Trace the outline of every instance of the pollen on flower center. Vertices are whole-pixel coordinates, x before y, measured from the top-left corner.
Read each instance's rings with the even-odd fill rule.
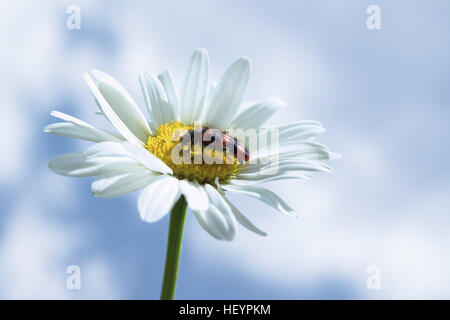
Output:
[[[156,135],[148,137],[146,148],[154,155],[160,159],[172,169],[174,176],[180,179],[187,179],[193,181],[197,180],[201,184],[209,183],[213,184],[218,178],[221,183],[228,180],[235,175],[242,165],[235,159],[231,161],[227,161],[225,152],[219,154],[223,159],[222,163],[213,163],[209,164],[204,161],[200,164],[194,161],[194,157],[197,150],[188,146],[183,147],[188,148],[190,152],[190,161],[186,162],[174,161],[172,152],[175,147],[179,148],[182,141],[183,135],[189,131],[194,129],[194,125],[184,125],[180,122],[171,122],[158,126]],[[203,147],[200,151],[204,152]]]

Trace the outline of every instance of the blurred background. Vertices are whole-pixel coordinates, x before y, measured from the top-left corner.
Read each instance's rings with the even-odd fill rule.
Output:
[[[297,219],[284,216],[258,201],[242,197],[233,198],[244,213],[269,235],[262,238],[239,226],[235,242],[220,242],[210,237],[188,212],[176,299],[333,299],[450,298],[450,213],[449,134],[450,26],[448,1],[331,0],[327,1],[221,1],[217,0],[153,1],[30,1],[6,0],[0,6],[0,98],[0,298],[69,299],[158,299],[161,284],[169,218],[154,224],[142,223],[137,210],[137,193],[110,200],[93,198],[90,188],[91,178],[67,178],[48,171],[47,162],[58,154],[83,150],[89,143],[43,133],[44,126],[55,121],[49,114],[54,109],[73,115],[99,127],[108,128],[106,121],[93,113],[97,110],[90,91],[80,75],[94,68],[108,72],[123,84],[142,107],[143,103],[137,76],[140,71],[160,72],[169,67],[179,85],[190,54],[196,47],[206,47],[210,53],[212,78],[217,80],[234,59],[245,56],[252,58],[252,73],[246,99],[254,101],[277,95],[289,104],[273,118],[270,125],[305,119],[320,120],[328,131],[317,139],[342,154],[342,160],[331,162],[333,174],[316,174],[311,181],[273,183],[269,186],[284,198],[301,216]],[[66,268],[75,264],[81,269],[81,290],[68,290]],[[369,30],[366,25],[368,5],[380,6],[381,30]],[[71,4],[80,8],[80,29],[67,29],[68,8]],[[375,275],[379,285],[370,285]]]

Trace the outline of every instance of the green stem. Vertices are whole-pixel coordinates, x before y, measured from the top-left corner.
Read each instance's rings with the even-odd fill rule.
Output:
[[[187,205],[185,198],[182,196],[175,204],[171,211],[170,216],[169,230],[164,275],[160,300],[172,300],[174,297],[177,279],[178,268],[182,242],[185,219],[186,215]]]

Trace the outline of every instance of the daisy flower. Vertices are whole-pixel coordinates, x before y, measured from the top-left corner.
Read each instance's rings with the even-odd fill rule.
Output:
[[[209,80],[210,64],[206,49],[197,49],[191,56],[179,94],[171,74],[167,70],[158,75],[145,72],[138,75],[149,120],[144,114],[130,95],[117,80],[103,72],[94,69],[90,75],[85,73],[84,78],[93,94],[101,115],[107,118],[117,132],[112,132],[98,129],[79,119],[54,110],[51,115],[64,121],[47,125],[43,131],[53,134],[90,141],[95,143],[83,152],[64,154],[50,161],[49,168],[59,174],[76,177],[96,176],[96,180],[92,184],[92,191],[95,196],[103,198],[117,197],[141,189],[137,204],[140,217],[147,222],[156,222],[171,212],[167,253],[162,298],[172,298],[176,279],[186,207],[190,208],[200,224],[210,235],[219,240],[233,240],[237,222],[263,237],[266,233],[253,224],[226,196],[233,193],[255,198],[284,213],[293,214],[293,210],[276,194],[260,185],[264,182],[286,179],[306,179],[315,171],[330,171],[330,167],[322,162],[337,156],[325,146],[313,140],[315,136],[325,131],[321,124],[315,121],[302,121],[274,127],[263,127],[265,122],[285,103],[279,99],[273,98],[259,102],[242,103],[250,74],[250,61],[246,58],[240,58],[230,66],[217,84]],[[188,150],[188,160],[196,159],[196,147],[180,143],[183,139],[199,133],[203,141],[200,145],[200,153],[205,150],[214,139],[206,143],[203,135],[211,131],[223,133],[223,140],[231,143],[231,149],[226,147],[221,151],[213,150],[211,154],[225,162],[210,163],[191,161],[179,163],[173,159],[175,147],[181,152]],[[245,139],[239,139],[226,133],[233,130],[247,133]],[[239,152],[247,155],[239,159]],[[199,123],[204,129],[196,130]]]

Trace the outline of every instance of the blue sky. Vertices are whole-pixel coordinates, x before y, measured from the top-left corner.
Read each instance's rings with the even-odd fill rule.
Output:
[[[269,124],[280,124],[296,120],[312,119],[321,121],[328,130],[319,139],[344,156],[333,164],[333,174],[317,174],[311,181],[271,183],[270,187],[282,196],[300,215],[298,219],[282,216],[263,204],[241,197],[233,198],[242,210],[269,235],[263,239],[240,227],[234,243],[219,242],[204,232],[192,216],[188,214],[176,297],[182,299],[263,299],[340,298],[344,299],[419,298],[450,298],[450,255],[448,251],[450,219],[448,152],[449,89],[450,23],[447,18],[450,5],[447,1],[244,1],[184,1],[139,1],[131,5],[124,1],[41,1],[37,4],[25,1],[5,1],[0,15],[2,47],[0,54],[2,110],[0,120],[0,138],[3,154],[0,160],[0,298],[36,298],[85,299],[118,298],[154,299],[159,297],[168,225],[168,218],[152,225],[142,222],[136,209],[136,193],[113,200],[97,199],[91,195],[89,178],[77,179],[58,176],[47,169],[48,160],[61,153],[80,151],[90,144],[42,133],[43,127],[53,121],[49,114],[54,108],[105,128],[109,125],[95,114],[96,106],[81,74],[96,67],[118,78],[141,106],[143,102],[137,79],[139,71],[159,72],[169,67],[178,84],[190,54],[195,48],[206,47],[210,54],[213,78],[217,79],[235,59],[245,55],[252,59],[252,73],[246,99],[255,101],[274,96],[287,100],[288,106],[276,114]],[[71,3],[81,8],[81,30],[66,29],[66,9]],[[81,290],[67,290],[66,267],[77,264],[81,270]],[[366,9],[373,3],[381,8],[381,30],[368,30]],[[369,265],[378,266],[381,272],[381,290],[369,290],[366,285]]]

